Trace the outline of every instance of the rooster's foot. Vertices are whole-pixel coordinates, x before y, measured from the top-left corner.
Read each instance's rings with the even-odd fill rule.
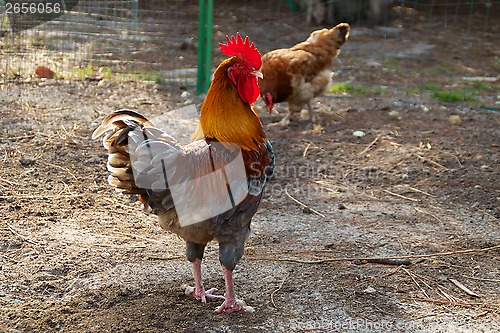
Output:
[[[242,300],[232,299],[226,298],[222,305],[218,307],[215,311],[216,313],[220,313],[224,312],[228,313],[239,312],[247,312],[252,313],[256,311],[253,307],[246,305],[246,303]]]
[[[220,299],[224,299],[224,296],[220,295],[213,294],[219,290],[215,288],[211,288],[207,290],[203,288],[197,288],[190,286],[185,286],[185,293],[186,295],[194,298],[206,304],[206,300]]]

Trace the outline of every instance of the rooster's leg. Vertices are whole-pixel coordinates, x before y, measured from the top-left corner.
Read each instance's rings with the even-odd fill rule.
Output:
[[[187,258],[193,263],[193,274],[195,282],[195,287],[186,286],[185,294],[189,296],[193,297],[202,302],[205,303],[207,299],[216,299],[225,298],[222,296],[212,294],[218,290],[215,287],[205,291],[202,280],[201,266],[205,245],[196,244],[188,242],[187,244],[186,251]]]
[[[237,312],[254,312],[254,309],[251,307],[246,305],[244,301],[236,299],[234,291],[232,275],[232,270],[228,269],[223,266],[225,281],[226,290],[224,295],[225,297],[223,304],[214,311],[218,313],[224,312],[228,313]]]
[[[193,272],[195,283],[195,287],[186,286],[185,290],[185,294],[189,296],[193,297],[205,304],[207,299],[222,299],[225,297],[218,295],[214,295],[213,293],[219,291],[215,288],[205,290],[203,285],[201,273],[201,259],[197,258],[193,262]]]

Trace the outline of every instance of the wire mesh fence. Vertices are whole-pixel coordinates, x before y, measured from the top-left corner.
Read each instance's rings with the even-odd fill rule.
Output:
[[[5,76],[31,76],[38,65],[47,66],[59,75],[66,77],[137,75],[143,79],[184,84],[196,84],[198,21],[198,1],[193,0],[143,1],[136,0],[66,1],[54,1],[64,6],[64,14],[46,22],[36,16],[28,16],[23,20],[16,19],[9,11],[13,10],[12,4],[24,2],[0,0],[0,71]],[[421,34],[424,39],[429,30],[437,34],[453,33],[455,37],[479,42],[486,36],[493,36],[499,31],[500,1],[475,0],[471,1],[436,0],[422,1],[362,0],[355,1],[337,0],[250,0],[230,1],[215,1],[213,22],[214,40],[213,47],[214,51],[226,35],[239,31],[252,37],[263,53],[281,47],[288,47],[305,38],[313,30],[322,26],[330,26],[341,21],[348,21],[354,28],[373,30],[396,41],[404,39],[409,34]],[[219,53],[215,52],[214,66],[220,59]],[[48,1],[25,1],[32,3],[48,3]]]

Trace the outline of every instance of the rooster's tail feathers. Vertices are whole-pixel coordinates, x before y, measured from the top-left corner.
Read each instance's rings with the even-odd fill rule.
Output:
[[[121,129],[127,127],[129,122],[134,122],[138,124],[143,124],[153,126],[148,119],[141,115],[133,111],[125,109],[121,109],[110,114],[105,118],[100,126],[94,131],[92,135],[92,139],[96,139],[105,133],[111,130],[117,129]]]
[[[116,188],[120,192],[131,194],[145,194],[144,190],[137,187],[134,177],[129,151],[129,134],[138,128],[144,131],[146,127],[151,130],[161,131],[154,128],[152,124],[143,116],[133,111],[123,109],[116,111],[107,116],[99,127],[93,132],[92,137],[94,139],[104,134],[103,143],[104,147],[108,150],[108,159],[107,168],[110,173],[108,177],[108,183]]]

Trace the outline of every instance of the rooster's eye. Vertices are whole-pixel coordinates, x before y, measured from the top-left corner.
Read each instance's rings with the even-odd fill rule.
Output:
[[[242,65],[238,63],[236,63],[236,68],[241,69],[242,69]]]

